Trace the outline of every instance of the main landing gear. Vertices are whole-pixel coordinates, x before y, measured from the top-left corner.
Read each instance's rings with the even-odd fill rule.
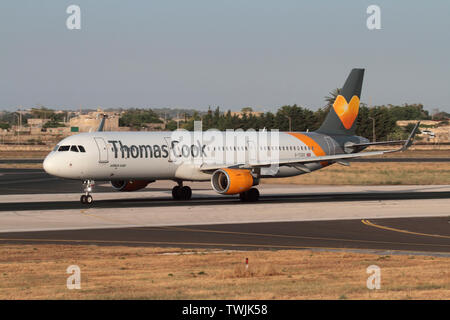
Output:
[[[86,180],[83,182],[84,190],[85,194],[80,196],[80,201],[82,204],[91,205],[93,202],[93,198],[90,194],[90,193],[93,189],[95,182],[92,180]]]
[[[258,201],[260,193],[259,193],[258,189],[254,188],[252,188],[247,191],[243,192],[239,194],[239,197],[242,202],[254,202]]]
[[[183,186],[182,182],[178,182],[178,185],[173,188],[172,191],[172,196],[174,200],[190,200],[192,195],[192,191],[190,187],[186,186]]]

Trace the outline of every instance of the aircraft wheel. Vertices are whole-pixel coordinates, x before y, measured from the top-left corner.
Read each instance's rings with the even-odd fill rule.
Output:
[[[182,189],[178,186],[174,186],[176,187],[173,187],[172,192],[172,196],[174,200],[179,200],[180,189]]]
[[[242,193],[240,193],[240,200],[243,202],[254,202],[258,201],[259,197],[259,190],[255,188],[252,188],[247,191]]]
[[[180,187],[181,186],[176,186],[172,189],[172,193],[173,199],[178,200],[190,200],[192,195],[192,191],[190,187],[186,186]]]
[[[259,190],[255,188],[250,188],[252,189],[248,190],[248,201],[253,202],[255,202],[259,200],[259,196],[260,196]]]
[[[93,203],[93,197],[90,195],[82,195],[80,198],[80,202],[83,204],[85,204],[89,205]]]
[[[183,186],[180,191],[181,191],[181,199],[184,200],[190,200],[192,195],[192,191],[190,187],[186,186]]]
[[[86,198],[86,204],[87,204],[89,205],[93,203],[93,197],[91,195],[87,195]]]

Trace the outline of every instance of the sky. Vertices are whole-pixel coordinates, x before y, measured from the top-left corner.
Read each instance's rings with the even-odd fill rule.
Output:
[[[341,87],[351,69],[357,67],[366,69],[361,100],[369,105],[423,103],[427,110],[439,109],[450,113],[450,0],[408,1],[350,0],[346,1],[250,0],[167,0],[163,1],[81,0],[5,0],[0,2],[0,110],[13,110],[43,105],[61,109],[125,107],[162,107],[206,109],[219,105],[223,110],[238,110],[248,105],[259,111],[274,111],[281,105],[298,104],[315,110],[325,104],[324,98],[333,88]],[[70,30],[66,27],[67,7],[74,4],[81,8],[81,30]],[[368,5],[377,4],[381,10],[381,30],[369,30],[366,25]]]

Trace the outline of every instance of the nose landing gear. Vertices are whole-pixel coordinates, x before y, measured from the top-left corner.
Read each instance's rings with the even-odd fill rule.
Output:
[[[96,183],[92,180],[86,180],[83,182],[84,190],[85,194],[80,196],[80,202],[83,204],[89,205],[93,203],[93,198],[90,194],[91,190],[92,191],[95,184]]]

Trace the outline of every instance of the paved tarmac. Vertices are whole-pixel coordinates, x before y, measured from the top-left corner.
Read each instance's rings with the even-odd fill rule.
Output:
[[[341,249],[361,249],[382,251],[386,253],[392,252],[411,253],[431,253],[450,257],[450,244],[449,219],[445,217],[437,218],[412,218],[392,219],[284,222],[187,226],[148,227],[108,229],[95,229],[5,233],[0,233],[0,243],[29,244],[88,244],[116,246],[147,246],[255,250],[268,249],[299,249],[316,248],[332,250]]]
[[[265,249],[302,249],[306,248],[374,250],[392,252],[422,253],[450,256],[450,186],[309,186],[287,185],[260,185],[261,199],[256,203],[241,203],[237,197],[226,197],[213,193],[208,182],[192,183],[193,199],[189,201],[172,201],[170,189],[175,184],[169,181],[152,184],[142,192],[126,193],[114,192],[108,183],[98,183],[95,188],[94,205],[88,208],[78,201],[81,189],[80,182],[51,177],[39,169],[0,169],[0,243],[42,243],[153,246],[254,250]]]

